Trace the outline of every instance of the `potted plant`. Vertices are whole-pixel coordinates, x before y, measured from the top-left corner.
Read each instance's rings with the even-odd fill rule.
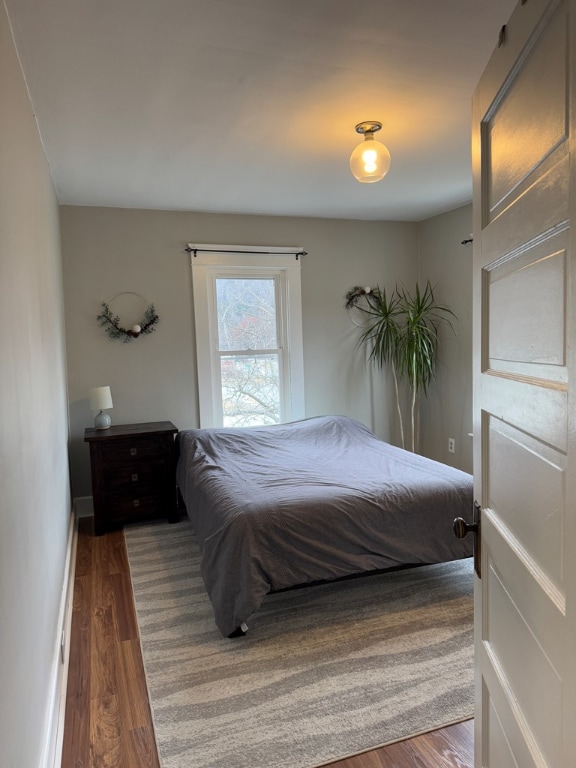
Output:
[[[369,359],[380,368],[389,364],[393,376],[402,447],[406,448],[404,423],[400,399],[399,382],[405,380],[409,388],[410,451],[419,452],[419,405],[421,393],[426,394],[429,385],[433,379],[437,359],[438,327],[445,322],[453,329],[449,316],[456,317],[450,309],[436,302],[432,285],[428,280],[423,291],[417,284],[413,294],[403,288],[396,287],[389,297],[384,289],[355,286],[346,295],[346,309],[356,308],[364,315],[359,343],[370,347]]]

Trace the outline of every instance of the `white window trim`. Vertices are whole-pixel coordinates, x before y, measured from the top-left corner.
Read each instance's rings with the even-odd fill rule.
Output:
[[[305,254],[301,248],[281,247],[196,244],[189,243],[187,249],[191,254],[198,378],[200,428],[221,427],[221,400],[215,397],[220,379],[219,356],[217,348],[217,332],[208,320],[215,315],[215,294],[214,289],[216,277],[234,275],[272,277],[278,278],[283,290],[279,300],[279,310],[282,316],[280,343],[288,349],[288,364],[282,369],[284,396],[282,421],[298,420],[305,417],[302,316],[301,305],[301,256]]]

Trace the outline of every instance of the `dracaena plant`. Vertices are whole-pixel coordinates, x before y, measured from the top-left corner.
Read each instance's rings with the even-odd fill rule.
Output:
[[[412,294],[404,288],[396,287],[389,296],[385,289],[354,287],[346,295],[346,309],[356,308],[362,315],[360,342],[369,348],[369,359],[379,368],[389,366],[393,376],[402,447],[406,448],[405,430],[400,397],[400,382],[406,382],[409,388],[409,450],[419,452],[419,408],[421,393],[425,394],[434,378],[437,356],[439,326],[444,323],[453,329],[450,317],[456,317],[449,308],[436,302],[432,285],[428,280],[423,290],[417,284]]]

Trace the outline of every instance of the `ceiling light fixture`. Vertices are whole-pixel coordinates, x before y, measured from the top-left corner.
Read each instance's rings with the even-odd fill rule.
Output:
[[[382,129],[382,124],[377,121],[364,121],[355,126],[356,132],[364,136],[364,141],[357,146],[352,153],[350,159],[351,172],[357,180],[363,183],[370,183],[382,180],[389,170],[391,162],[391,156],[386,146],[374,139],[374,133]]]

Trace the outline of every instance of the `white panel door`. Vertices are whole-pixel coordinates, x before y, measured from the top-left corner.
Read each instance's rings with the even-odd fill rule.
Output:
[[[474,456],[475,496],[481,508],[481,580],[476,580],[476,708],[475,765],[493,768],[568,768],[576,765],[576,415],[574,386],[576,334],[575,244],[572,229],[575,190],[574,147],[576,0],[521,0],[507,26],[501,46],[494,53],[475,92],[473,123],[474,206]]]

